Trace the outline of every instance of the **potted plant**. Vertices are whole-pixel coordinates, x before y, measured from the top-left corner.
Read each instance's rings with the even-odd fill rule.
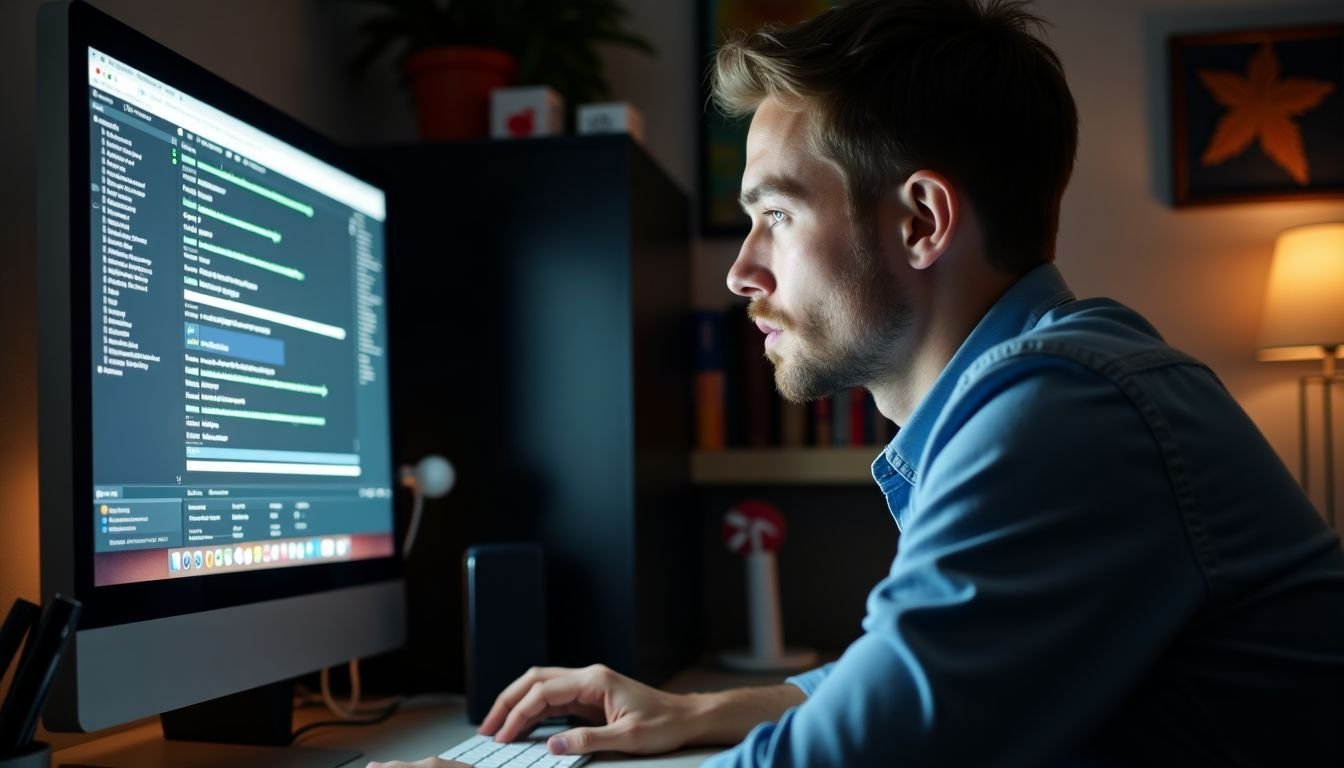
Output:
[[[422,139],[457,139],[487,135],[490,90],[515,83],[550,85],[572,106],[606,97],[609,89],[596,48],[599,43],[622,45],[652,54],[650,43],[623,28],[628,13],[622,0],[347,0],[377,9],[357,27],[365,40],[352,65],[360,73],[390,50],[397,50],[398,67],[411,88]]]

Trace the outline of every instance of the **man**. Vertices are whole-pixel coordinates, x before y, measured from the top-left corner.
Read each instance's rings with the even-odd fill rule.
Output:
[[[901,431],[872,467],[903,537],[889,574],[870,594],[862,635],[838,661],[780,686],[684,696],[657,691],[603,668],[531,670],[502,693],[480,730],[509,742],[544,717],[571,713],[598,723],[552,737],[552,753],[655,753],[695,744],[742,744],[707,763],[712,766],[1344,765],[1344,552],[1261,436],[1205,366],[1168,347],[1140,316],[1110,300],[1076,301],[1052,263],[1060,200],[1072,169],[1078,118],[1057,57],[1028,30],[1039,21],[1010,0],[855,0],[795,28],[764,30],[725,45],[715,60],[715,97],[730,113],[752,114],[741,200],[754,224],[727,279],[732,291],[748,298],[782,395],[800,401],[863,385]]]

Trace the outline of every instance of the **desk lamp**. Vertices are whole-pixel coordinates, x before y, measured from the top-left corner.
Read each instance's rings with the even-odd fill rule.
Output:
[[[1322,431],[1324,446],[1324,513],[1329,526],[1335,528],[1334,447],[1332,403],[1333,383],[1339,379],[1336,371],[1337,359],[1344,356],[1344,222],[1301,226],[1286,230],[1278,236],[1270,273],[1261,332],[1259,359],[1266,361],[1318,359],[1322,361],[1321,374],[1301,377],[1299,384],[1299,423],[1302,486],[1310,492],[1309,466],[1308,385],[1319,382],[1322,386]]]

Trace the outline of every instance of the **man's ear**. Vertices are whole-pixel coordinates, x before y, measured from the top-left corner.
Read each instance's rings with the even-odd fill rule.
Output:
[[[934,265],[948,249],[957,231],[960,218],[960,202],[955,189],[947,178],[932,171],[921,170],[912,174],[899,189],[899,196],[905,210],[902,223],[902,242],[909,265],[917,270],[924,270]]]

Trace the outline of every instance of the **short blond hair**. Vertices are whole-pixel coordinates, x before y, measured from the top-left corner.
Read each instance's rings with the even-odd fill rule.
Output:
[[[796,26],[770,25],[753,32],[735,34],[717,50],[712,67],[713,96],[721,111],[734,116],[750,115],[766,98],[809,114],[809,142],[818,155],[834,163],[844,176],[853,215],[865,218],[878,198],[921,168],[940,172],[966,193],[983,225],[991,264],[1006,272],[1021,273],[1054,257],[1060,202],[1071,174],[1077,141],[1077,111],[1056,54],[1030,30],[1045,23],[1026,9],[1026,0],[851,0]]]

